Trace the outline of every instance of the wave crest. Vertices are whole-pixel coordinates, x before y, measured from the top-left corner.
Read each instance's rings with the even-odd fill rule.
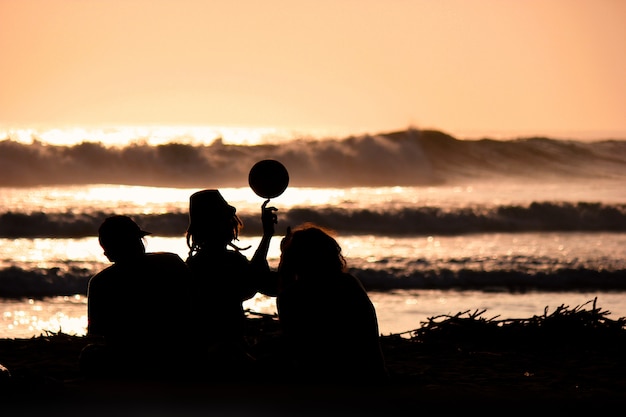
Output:
[[[537,180],[583,178],[626,179],[626,141],[611,140],[592,142],[538,138],[507,140],[459,140],[440,131],[407,129],[403,131],[374,135],[353,136],[342,139],[310,140],[302,139],[280,144],[230,145],[217,140],[209,145],[188,144],[174,142],[156,145],[139,142],[123,147],[108,147],[98,142],[85,142],[71,146],[55,146],[36,141],[28,145],[8,138],[0,142],[0,186],[20,186],[86,184],[118,184],[175,187],[206,188],[246,187],[249,169],[259,160],[271,158],[282,161],[290,172],[290,184],[299,187],[337,187],[401,185],[410,186],[461,182],[472,178],[485,179],[521,178]]]
[[[407,207],[390,210],[348,209],[337,207],[319,207],[311,208],[297,207],[281,210],[279,227],[293,226],[306,222],[312,222],[344,234],[409,235],[428,235],[435,234],[450,235],[474,233],[552,231],[584,231],[589,232],[602,231],[621,232],[626,231],[626,204],[607,204],[587,202],[570,203],[533,202],[528,205],[506,205],[491,207],[471,207],[446,210],[438,207]],[[0,214],[0,238],[31,238],[42,237],[73,238],[97,236],[98,227],[107,216],[120,213],[104,212],[80,213],[70,212],[44,213],[6,212]],[[186,211],[176,211],[171,213],[153,214],[127,213],[146,229],[157,235],[171,237],[184,235],[188,224],[188,215]],[[241,235],[258,236],[263,232],[257,214],[242,212],[240,216],[245,224]]]
[[[466,270],[452,271],[447,269],[414,271],[408,274],[388,269],[362,269],[354,268],[350,271],[358,277],[368,291],[389,291],[411,289],[432,289],[473,290],[515,292],[536,290],[549,291],[626,291],[626,270],[596,270],[583,268],[561,269],[550,272],[525,272],[513,270]],[[0,294],[6,298],[34,298],[58,296],[86,295],[90,277],[94,271],[81,268],[71,268],[64,270],[57,268],[23,269],[18,267],[0,268]]]

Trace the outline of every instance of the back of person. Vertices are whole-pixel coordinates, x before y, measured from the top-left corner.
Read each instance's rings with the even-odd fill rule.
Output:
[[[318,281],[309,282],[297,281],[282,292],[278,300],[280,322],[289,340],[300,375],[304,381],[338,383],[349,382],[368,383],[385,381],[386,377],[386,368],[379,342],[379,331],[374,307],[359,281],[353,275],[343,273],[332,276],[320,277]]]
[[[387,380],[387,372],[381,347],[376,311],[360,281],[354,276],[345,271],[346,264],[338,244],[325,230],[313,225],[304,225],[287,236],[284,241],[279,272],[285,283],[277,298],[279,320],[284,331],[290,353],[295,362],[297,377],[304,382],[321,383],[381,383]]]
[[[88,336],[102,337],[102,342],[89,345],[81,352],[80,367],[87,376],[137,377],[141,378],[180,375],[188,371],[200,357],[196,353],[195,332],[197,332],[191,302],[192,287],[190,270],[179,256],[173,253],[146,253],[142,238],[149,233],[142,230],[128,216],[113,216],[105,220],[99,230],[99,239],[106,256],[114,263],[93,276],[89,281],[88,294]]]
[[[105,336],[108,345],[117,348],[141,348],[149,343],[154,351],[180,345],[180,337],[186,337],[190,327],[191,285],[191,275],[180,257],[170,253],[148,253],[131,263],[117,263],[100,272],[91,280],[89,289],[91,309],[89,332]],[[156,339],[158,344],[153,344]]]
[[[251,266],[245,257],[237,251],[224,250],[217,253],[200,253],[188,259],[187,263],[192,272],[194,293],[193,298],[197,309],[196,314],[200,318],[204,331],[202,336],[207,346],[222,341],[235,341],[240,342],[244,334],[245,316],[242,302],[252,297],[257,292],[251,281],[254,276]]]

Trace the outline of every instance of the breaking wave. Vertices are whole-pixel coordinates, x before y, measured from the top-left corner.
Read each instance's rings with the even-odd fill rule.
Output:
[[[626,204],[608,204],[588,202],[569,203],[533,202],[527,205],[504,205],[492,207],[468,207],[452,209],[425,206],[409,207],[387,210],[361,208],[349,209],[338,207],[297,207],[281,210],[279,226],[295,225],[306,222],[313,222],[344,234],[402,235],[458,234],[497,232],[578,231],[594,232],[600,231],[626,232]],[[35,212],[31,213],[11,211],[0,213],[0,238],[35,238],[39,237],[74,238],[96,236],[99,225],[113,212]],[[138,213],[128,213],[143,227],[160,236],[184,236],[188,223],[188,213],[183,210],[169,213],[152,214]],[[240,213],[244,224],[242,235],[258,236],[262,233],[257,213]]]
[[[626,291],[626,269],[613,270],[578,267],[579,268],[565,268],[552,271],[522,271],[514,269],[488,271],[465,269],[456,270],[446,269],[423,269],[419,270],[401,269],[390,269],[352,268],[351,272],[358,276],[368,291],[389,291],[411,289],[435,289],[521,292],[534,290],[549,291]],[[94,265],[94,269],[76,267],[62,268],[55,267],[51,268],[23,269],[19,267],[11,267],[0,269],[0,292],[3,298],[36,298],[58,296],[86,295],[88,282],[91,274],[103,267]]]
[[[216,188],[246,186],[248,173],[253,164],[262,159],[278,159],[289,169],[291,185],[301,187],[338,187],[404,185],[408,186],[462,182],[471,179],[489,179],[524,178],[528,180],[601,178],[612,179],[626,179],[626,140],[612,140],[588,142],[537,137],[508,140],[460,140],[439,131],[409,129],[391,133],[319,140],[303,139],[274,144],[240,145],[226,144],[218,139],[208,145],[171,142],[155,145],[139,141],[123,147],[106,146],[99,142],[88,141],[70,146],[51,145],[35,140],[28,145],[8,138],[0,142],[0,186],[21,186],[87,184],[118,184],[175,187]]]

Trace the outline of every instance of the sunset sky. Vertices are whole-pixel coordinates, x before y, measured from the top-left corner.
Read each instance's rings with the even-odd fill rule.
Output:
[[[229,1],[169,0],[0,0],[0,128],[136,125],[208,125],[297,128],[379,132],[412,127],[440,129],[460,136],[529,134],[626,137],[626,0],[235,0]]]

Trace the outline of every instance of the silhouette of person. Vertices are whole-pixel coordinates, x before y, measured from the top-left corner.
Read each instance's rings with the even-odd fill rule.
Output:
[[[194,331],[191,298],[191,273],[182,259],[174,253],[163,252],[147,253],[144,244],[144,236],[151,234],[141,229],[130,217],[115,215],[104,220],[99,229],[99,242],[106,256],[113,264],[93,276],[88,283],[88,336],[100,336],[104,342],[86,346],[81,353],[80,362],[81,370],[88,376],[145,378],[177,376],[188,371],[195,357],[192,353],[195,347],[193,339]]]
[[[272,278],[267,258],[270,241],[275,232],[274,225],[277,221],[276,207],[267,207],[268,199],[262,205],[262,216],[263,233],[260,243],[251,261],[241,251],[249,248],[241,248],[236,245],[243,223],[236,213],[236,208],[228,204],[219,191],[214,188],[196,192],[190,196],[189,223],[186,237],[189,254],[186,262],[192,272],[194,281],[196,313],[202,323],[203,329],[201,333],[205,345],[213,364],[212,371],[216,377],[221,379],[238,378],[250,369],[254,358],[250,355],[248,343],[245,337],[246,318],[242,302],[251,298],[258,292],[265,293],[264,289]]]
[[[281,243],[281,257],[278,270],[282,283],[276,300],[279,319],[285,337],[286,349],[295,367],[296,378],[302,382],[321,383],[355,383],[372,384],[385,382],[388,376],[384,356],[381,349],[376,311],[361,282],[353,275],[347,272],[347,265],[340,246],[328,230],[311,223],[306,223],[292,230],[288,229],[285,237]]]

